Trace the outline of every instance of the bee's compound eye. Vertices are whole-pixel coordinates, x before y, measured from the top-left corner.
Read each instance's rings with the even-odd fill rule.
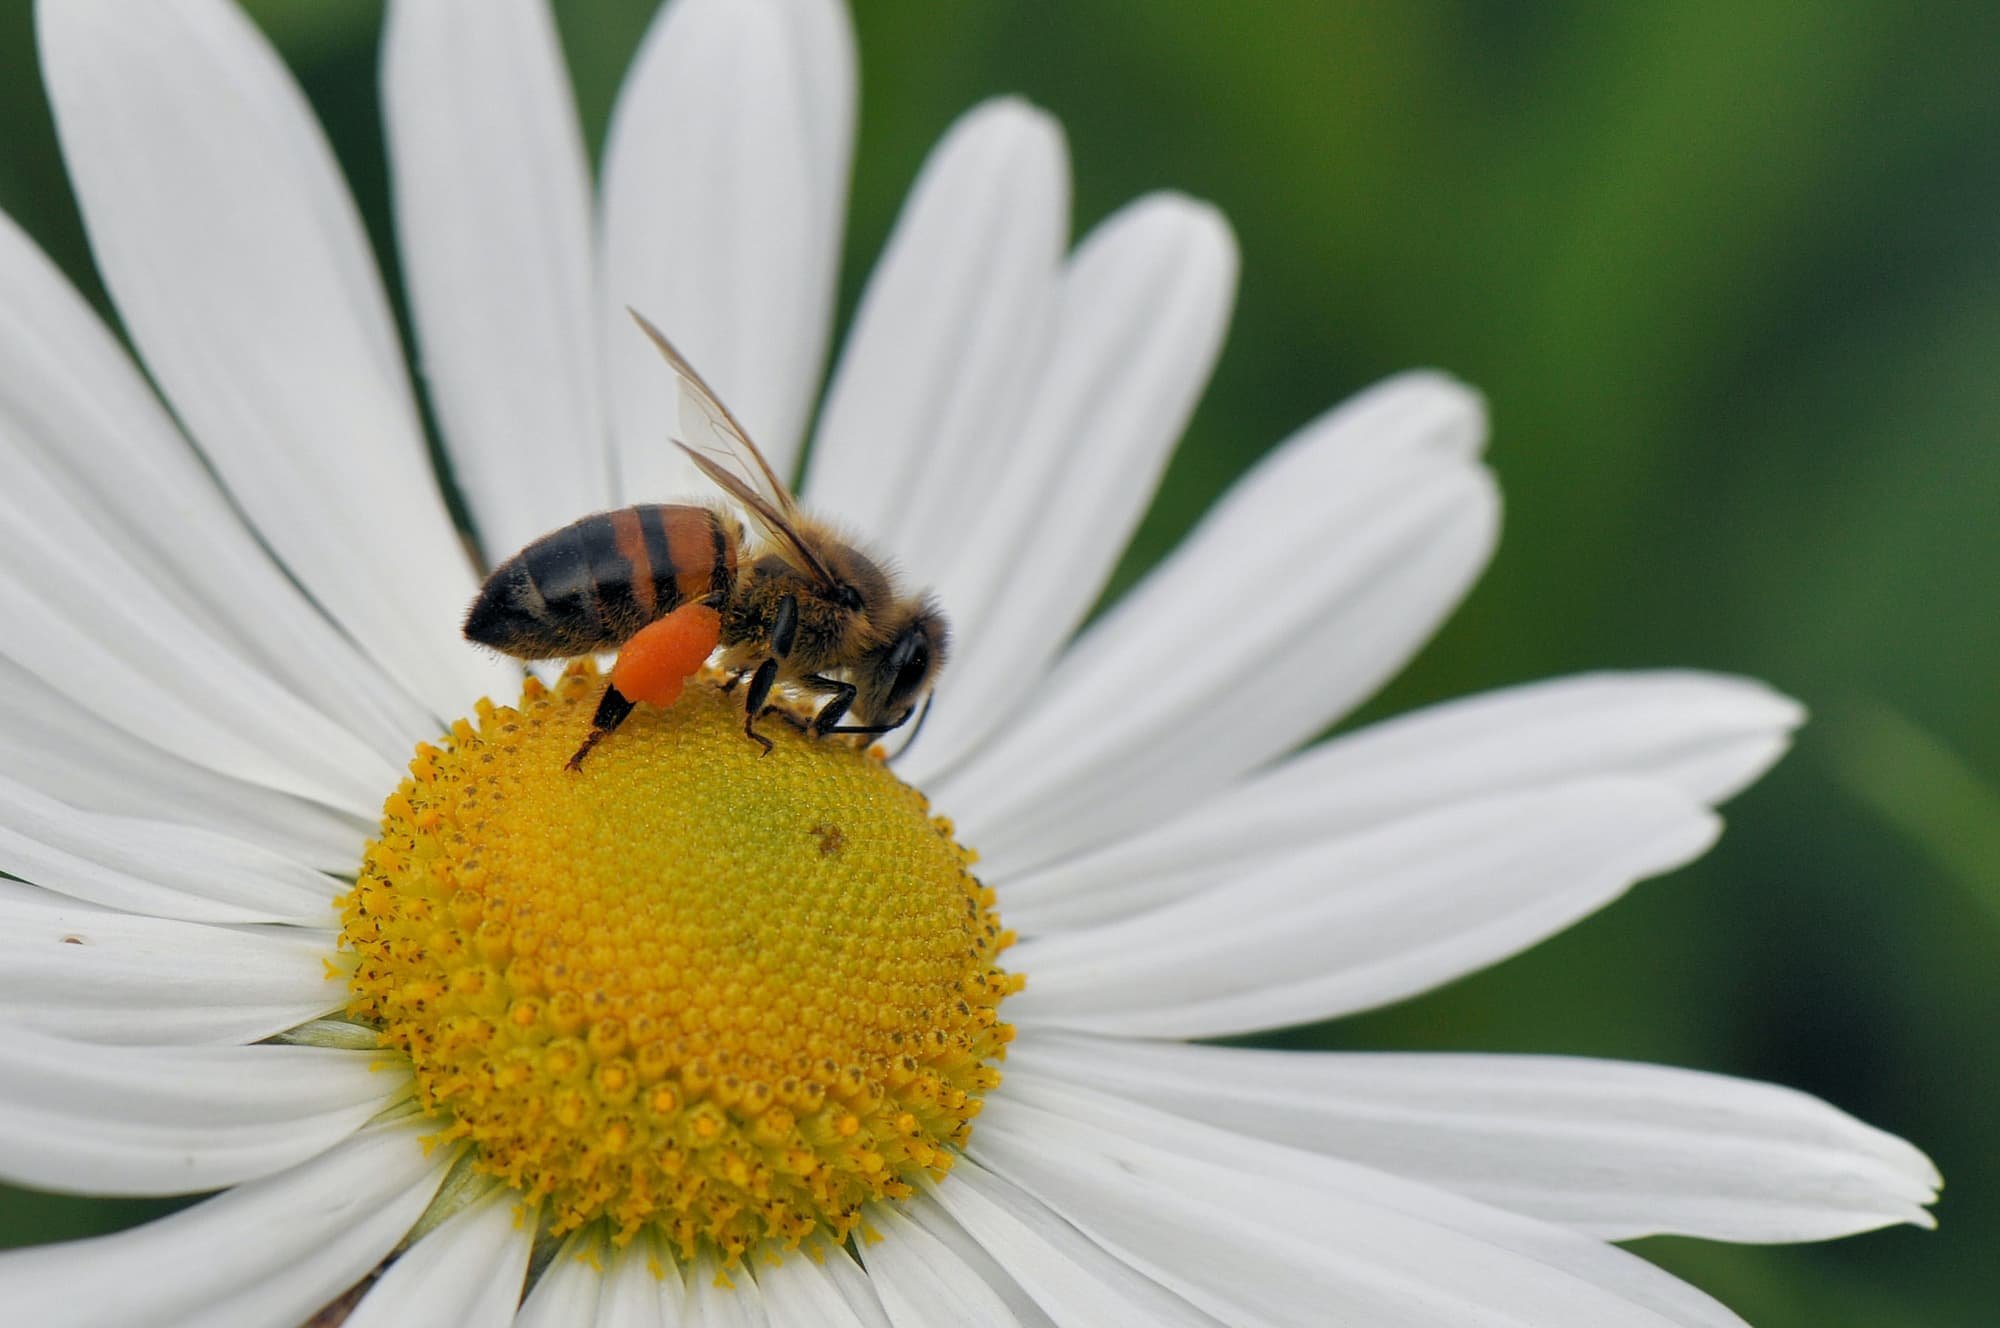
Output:
[[[920,627],[914,626],[895,641],[884,671],[892,676],[889,692],[891,704],[899,706],[908,702],[928,678],[932,665],[932,655],[926,635]]]
[[[919,640],[899,669],[895,684],[896,690],[900,693],[913,689],[921,684],[929,669],[929,652]]]

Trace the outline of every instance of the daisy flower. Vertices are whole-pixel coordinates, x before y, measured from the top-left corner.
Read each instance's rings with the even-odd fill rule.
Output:
[[[1500,961],[1708,848],[1724,800],[1777,758],[1801,712],[1756,682],[1685,672],[1572,677],[1446,705],[1296,750],[1393,675],[1465,592],[1492,551],[1499,517],[1478,396],[1440,373],[1404,374],[1307,424],[1271,454],[1129,595],[1084,625],[1216,357],[1233,292],[1236,252],[1215,210],[1172,193],[1138,199],[1070,247],[1064,140],[1047,115],[1012,100],[974,108],[932,153],[871,279],[821,400],[857,95],[849,21],[835,0],[677,0],[655,22],[618,101],[595,198],[550,18],[537,3],[395,4],[382,62],[395,212],[422,377],[477,550],[453,529],[383,285],[348,193],[301,93],[251,23],[222,0],[65,0],[40,9],[43,70],[100,273],[147,375],[18,229],[0,227],[0,727],[10,757],[0,779],[0,1176],[74,1194],[212,1196],[133,1231],[0,1255],[0,1302],[18,1323],[643,1325],[1728,1324],[1728,1310],[1609,1242],[1665,1231],[1733,1241],[1814,1240],[1927,1217],[1938,1178],[1917,1150],[1798,1092],[1691,1072],[1557,1057],[1282,1053],[1197,1043],[1381,1006]],[[770,722],[778,750],[760,760],[717,683],[636,715],[573,776],[560,768],[598,692],[591,666],[527,681],[457,635],[481,568],[589,510],[712,493],[678,460],[673,381],[625,319],[630,305],[662,324],[785,469],[816,418],[803,496],[935,588],[959,635],[925,738],[898,764]]]

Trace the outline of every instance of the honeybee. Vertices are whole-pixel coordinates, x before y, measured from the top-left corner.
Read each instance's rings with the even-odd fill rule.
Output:
[[[812,735],[883,735],[909,723],[946,660],[950,635],[945,617],[928,594],[905,594],[891,571],[827,525],[805,514],[731,412],[660,331],[635,312],[634,318],[678,376],[683,427],[693,417],[706,437],[674,443],[747,515],[759,538],[749,545],[743,522],[721,505],[649,504],[596,513],[537,539],[493,569],[468,610],[463,629],[467,639],[524,660],[563,658],[616,649],[619,653],[589,732],[568,764],[572,770],[642,702],[669,706],[711,655],[730,676],[729,688],[746,681],[744,733],[768,754],[773,743],[756,729],[774,687],[781,684],[825,695],[807,728]]]

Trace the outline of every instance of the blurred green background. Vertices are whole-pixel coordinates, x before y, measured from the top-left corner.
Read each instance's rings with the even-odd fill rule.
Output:
[[[2000,460],[2000,9],[1984,5],[1218,4],[863,1],[858,14],[864,101],[843,291],[849,306],[927,148],[957,113],[987,94],[1020,91],[1060,115],[1071,136],[1079,232],[1136,193],[1169,185],[1215,200],[1236,223],[1245,259],[1238,313],[1219,370],[1120,581],[1161,555],[1223,486],[1294,426],[1371,379],[1413,364],[1445,366],[1489,393],[1508,518],[1499,557],[1462,612],[1367,716],[1550,674],[1606,666],[1701,665],[1770,679],[1816,712],[1794,755],[1727,811],[1732,828],[1711,856],[1520,959],[1394,1011],[1284,1036],[1287,1045],[1555,1051],[1661,1061],[1774,1080],[1812,1091],[1929,1149],[1948,1179],[1937,1234],[1901,1229],[1822,1246],[1764,1249],[1649,1240],[1641,1252],[1700,1283],[1758,1325],[1990,1325],[2000,1318],[2000,1054]],[[349,0],[254,5],[325,119],[392,273],[375,77],[379,7]],[[102,305],[42,101],[27,0],[3,0],[0,201]],[[651,4],[602,0],[558,7],[593,145]],[[0,1203],[0,1243],[50,1239],[124,1224],[154,1208],[11,1197]]]

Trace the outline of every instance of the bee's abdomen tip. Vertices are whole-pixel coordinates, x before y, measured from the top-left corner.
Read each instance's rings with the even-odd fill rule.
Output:
[[[504,654],[524,658],[551,657],[562,652],[550,648],[548,624],[524,608],[519,594],[507,578],[496,576],[484,585],[469,607],[462,622],[462,634],[468,641],[494,649]]]
[[[462,624],[462,632],[466,639],[475,643],[500,648],[512,636],[514,616],[503,595],[494,595],[490,583],[480,593],[468,609]]]

